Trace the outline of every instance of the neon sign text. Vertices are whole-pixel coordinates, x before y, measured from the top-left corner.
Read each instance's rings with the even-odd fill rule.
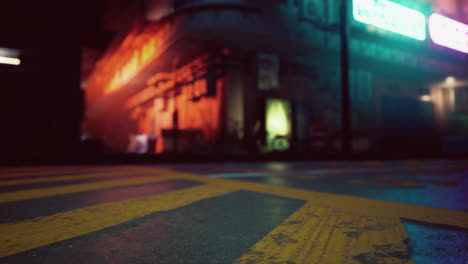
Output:
[[[426,21],[424,14],[415,10],[406,7],[387,0],[353,0],[353,15],[354,19],[360,22],[373,25],[380,28],[413,38],[421,41],[426,39]]]
[[[429,24],[429,28],[430,36],[433,42],[439,45],[447,47],[464,53],[468,53],[468,25],[462,23],[446,17],[439,14],[434,14],[430,16]]]

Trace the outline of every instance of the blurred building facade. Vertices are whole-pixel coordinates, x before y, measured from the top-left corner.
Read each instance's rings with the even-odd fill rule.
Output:
[[[156,140],[151,141],[150,152],[191,151],[197,152],[226,150],[230,152],[257,151],[263,152],[288,150],[300,152],[338,151],[340,147],[341,116],[340,43],[340,3],[335,0],[168,0],[124,1],[110,1],[107,15],[108,27],[118,34],[101,57],[89,68],[81,87],[86,93],[86,112],[81,133],[86,137],[103,139],[113,151],[125,152],[133,139],[140,134]],[[420,41],[353,20],[350,9],[350,88],[352,104],[353,143],[355,151],[400,152],[451,151],[450,142],[463,141],[468,134],[468,114],[465,110],[468,73],[466,54],[434,44],[429,37]],[[463,1],[395,1],[400,4],[424,13],[427,17],[435,11],[462,22],[467,22],[468,12]]]

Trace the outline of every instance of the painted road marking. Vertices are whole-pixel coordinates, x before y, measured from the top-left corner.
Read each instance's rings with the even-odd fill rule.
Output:
[[[169,263],[212,264],[217,263],[228,264],[234,261],[280,224],[303,205],[304,201],[296,200],[248,191],[237,191],[228,194],[198,201],[186,206],[162,213],[157,213],[112,227],[17,254],[0,260],[1,264],[12,263],[62,263],[71,256],[80,256],[74,261],[84,263],[153,263],[158,264]]]
[[[35,248],[78,236],[93,232],[154,213],[164,211],[172,210],[201,200],[218,196],[236,191],[236,189],[225,186],[204,185],[162,194],[97,205],[60,213],[49,216],[36,218],[18,223],[0,224],[0,257],[4,257]]]
[[[75,171],[79,169],[85,168],[87,167],[80,167],[60,166],[33,166],[31,167],[16,167],[4,168],[0,168],[0,172],[1,174],[10,173],[32,173],[49,171],[66,170],[71,170]]]
[[[396,172],[400,173],[405,172],[410,173],[421,172],[421,170],[427,170],[432,172],[437,171],[442,171],[453,170],[455,169],[442,168],[438,166],[424,167],[417,170],[412,167],[400,168],[358,168],[360,169],[352,168],[338,168],[320,169],[306,170],[308,171],[300,170],[290,170],[286,172],[289,174],[302,173],[306,172],[310,177],[312,179],[316,179],[316,176],[325,176],[329,177],[330,175],[337,176],[341,176],[352,175],[358,173],[372,173],[387,174],[392,172]],[[215,173],[207,174],[208,176],[218,178],[238,178],[261,177],[267,177],[275,175],[285,173],[281,171],[271,172],[273,171],[250,171],[241,173],[237,172],[235,173]],[[290,176],[293,177],[299,177],[303,179],[307,179],[306,175],[302,176]]]
[[[73,167],[67,168],[69,167],[61,168],[33,168],[35,167],[29,168],[21,169],[17,171],[0,171],[0,180],[3,178],[24,177],[27,176],[42,176],[62,174],[75,173],[93,173],[113,171],[119,171],[131,169],[135,169],[135,167],[125,166],[116,166],[114,167],[77,167],[73,168]]]
[[[133,169],[133,170],[113,172],[109,173],[103,173],[81,174],[75,175],[59,176],[39,177],[41,178],[26,179],[14,180],[0,181],[0,186],[11,186],[29,184],[49,182],[55,182],[68,181],[86,179],[106,177],[121,176],[130,175],[140,173],[141,175],[141,170],[137,169]]]
[[[166,171],[175,177],[190,180],[204,182],[212,184],[228,186],[232,188],[247,190],[281,196],[296,199],[309,201],[323,207],[330,207],[338,209],[351,214],[365,212],[370,215],[388,217],[400,217],[436,224],[441,224],[455,226],[463,228],[468,228],[468,212],[459,211],[395,202],[382,200],[378,200],[353,196],[325,193],[302,189],[298,189],[289,187],[236,180],[208,177],[201,175],[171,171]],[[163,170],[157,170],[158,173],[164,174]]]
[[[0,203],[0,212],[9,212],[0,215],[0,223],[8,223],[26,220],[42,216],[47,216],[66,211],[77,209],[84,207],[113,202],[151,195],[154,195],[176,190],[187,188],[203,184],[204,183],[185,180],[169,180],[160,182],[143,184],[132,186],[124,186],[115,188],[89,191],[85,192],[54,196],[37,199],[18,201],[6,203]]]
[[[400,217],[430,223],[448,225],[468,229],[468,213],[464,212],[386,201],[376,200],[351,196],[331,194],[280,186],[226,179],[206,177],[206,176],[167,170],[146,168],[140,171],[168,176],[172,179],[183,179],[208,183],[205,185],[159,195],[144,197],[83,208],[49,216],[36,218],[19,223],[1,224],[0,229],[0,257],[6,256],[106,228],[159,211],[170,210],[201,200],[214,197],[239,190],[245,190],[275,195],[307,201],[307,207],[303,210],[326,210],[325,215],[330,215],[328,222],[333,221],[331,211],[340,219],[340,223],[347,223],[346,219],[351,218],[353,224],[342,229],[346,236],[352,238],[369,236],[368,241],[381,242],[385,240],[377,240],[372,236],[383,236],[387,237],[393,234],[397,234],[401,237],[405,237],[405,233],[398,231],[401,226],[396,224]],[[373,245],[364,240],[356,239],[362,246],[353,245],[353,251],[346,255],[348,258],[353,256],[365,258]],[[385,229],[378,232],[369,232],[359,229],[362,217],[373,223],[380,221],[389,226]],[[327,251],[334,252],[332,248],[335,243],[339,249],[347,250],[343,245],[347,239],[335,236],[334,230],[331,234]],[[295,238],[288,239],[288,235],[281,230],[272,238],[280,244],[289,241],[306,241]],[[403,245],[395,239],[384,238],[393,243],[397,250]],[[292,218],[289,227],[300,223]],[[312,247],[307,244],[296,243],[304,247]],[[319,211],[315,215],[319,216],[318,222],[322,220]],[[314,219],[305,219],[305,224]],[[302,210],[299,216],[306,214]],[[383,248],[374,250],[385,250]],[[313,218],[313,214],[308,217]]]
[[[162,176],[158,176],[144,177],[134,179],[126,180],[105,181],[103,182],[89,183],[69,185],[56,187],[44,188],[25,190],[10,192],[0,193],[0,203],[32,199],[54,196],[75,193],[95,190],[106,189],[117,187],[139,185],[143,184],[160,182],[175,179],[170,175],[166,175]]]
[[[253,263],[257,264],[270,263],[314,263],[318,264],[327,263],[415,263],[408,260],[411,250],[408,244],[408,236],[399,218],[391,217],[382,217],[344,213],[336,208],[329,208],[319,207],[312,203],[308,202],[260,241],[253,246],[251,250],[238,259],[234,264],[244,264]]]

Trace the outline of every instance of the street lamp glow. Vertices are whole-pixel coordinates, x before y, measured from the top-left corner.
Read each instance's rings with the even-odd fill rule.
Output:
[[[22,64],[21,63],[21,60],[17,58],[13,58],[0,56],[0,64],[18,65]]]
[[[420,97],[421,101],[425,102],[429,102],[433,100],[432,99],[431,95],[423,95]]]
[[[445,79],[445,83],[449,86],[451,86],[455,85],[456,81],[455,77],[451,76],[449,76]]]
[[[0,64],[18,65],[22,64],[21,63],[20,59],[17,58],[13,58],[0,56]]]
[[[20,56],[20,51],[15,49],[6,48],[0,47],[0,64],[16,65],[20,65],[21,63],[20,59],[17,58]]]

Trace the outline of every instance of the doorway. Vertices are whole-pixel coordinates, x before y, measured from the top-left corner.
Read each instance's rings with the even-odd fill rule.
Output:
[[[266,141],[266,151],[270,152],[273,151],[285,151],[291,149],[292,131],[292,108],[291,103],[287,100],[275,98],[268,98],[265,103],[265,119]]]

